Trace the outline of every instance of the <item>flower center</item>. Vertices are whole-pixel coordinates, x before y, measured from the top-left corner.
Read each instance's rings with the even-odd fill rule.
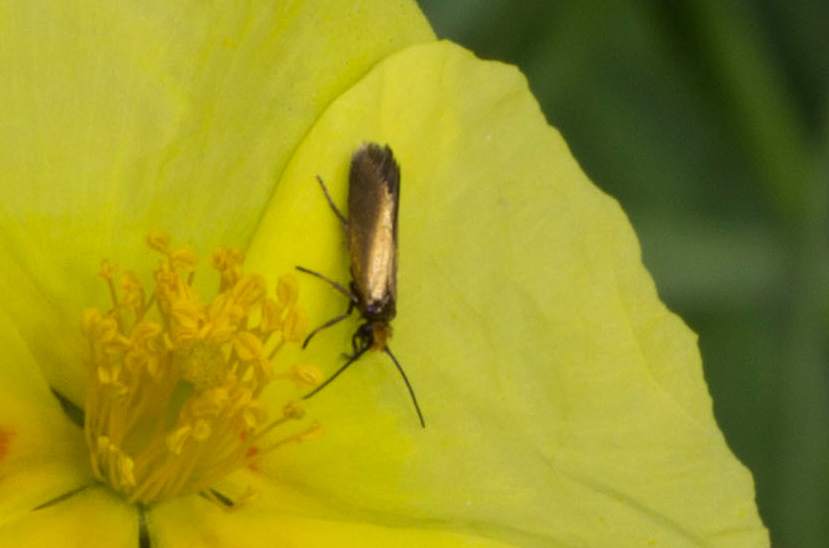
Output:
[[[214,251],[211,264],[221,274],[218,295],[210,302],[202,303],[191,286],[197,258],[187,248],[171,249],[169,235],[156,231],[147,238],[150,247],[165,256],[154,276],[155,287],[149,296],[133,272],[121,273],[116,287],[117,270],[104,261],[100,274],[107,283],[114,306],[109,311],[85,310],[82,325],[90,344],[91,370],[85,413],[85,433],[95,475],[133,503],[147,504],[154,501],[197,492],[218,503],[217,493],[210,488],[216,481],[237,468],[252,465],[275,447],[314,436],[321,429],[317,423],[296,428],[279,438],[273,438],[284,424],[303,420],[304,410],[288,400],[276,418],[270,419],[260,397],[264,388],[274,379],[293,381],[298,388],[314,387],[322,377],[313,366],[294,366],[282,373],[274,373],[270,363],[284,345],[303,340],[306,323],[305,312],[297,305],[298,287],[294,277],[284,275],[277,284],[276,299],[268,297],[263,277],[242,273],[243,253],[223,248]]]

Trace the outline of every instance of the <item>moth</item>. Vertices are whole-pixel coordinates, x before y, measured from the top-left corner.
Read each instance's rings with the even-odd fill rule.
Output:
[[[303,342],[303,350],[317,333],[349,317],[356,308],[363,321],[352,336],[352,353],[346,356],[347,360],[334,374],[303,398],[310,398],[328,385],[369,350],[380,350],[389,356],[405,383],[418,416],[421,426],[425,428],[425,421],[412,386],[405,372],[387,344],[392,332],[391,321],[396,317],[397,284],[398,220],[400,188],[400,170],[389,145],[381,146],[375,143],[364,143],[352,156],[349,177],[348,218],[343,215],[334,203],[321,177],[317,179],[331,209],[341,222],[347,234],[349,243],[351,282],[347,288],[317,272],[298,266],[297,270],[320,278],[349,299],[347,312],[324,323],[312,331]]]

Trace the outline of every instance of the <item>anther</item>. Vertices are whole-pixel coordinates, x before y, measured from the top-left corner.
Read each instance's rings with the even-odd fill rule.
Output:
[[[223,248],[214,252],[211,262],[220,273],[219,294],[210,302],[201,302],[191,285],[197,258],[188,248],[173,248],[168,234],[158,231],[149,234],[147,244],[165,257],[155,272],[155,289],[146,292],[137,275],[125,271],[114,284],[117,268],[104,260],[100,273],[111,291],[112,307],[109,311],[85,310],[80,323],[90,345],[90,374],[85,427],[93,473],[132,503],[144,503],[199,491],[212,501],[210,486],[233,470],[250,464],[252,458],[262,458],[261,445],[269,443],[272,448],[307,435],[309,429],[285,436],[275,443],[267,441],[279,426],[302,420],[305,412],[295,404],[286,405],[278,419],[268,422],[268,413],[258,396],[274,378],[310,385],[320,377],[310,366],[294,367],[290,375],[273,375],[270,361],[284,344],[298,340],[304,327],[304,312],[298,305],[298,288],[291,276],[279,280],[276,299],[268,298],[264,278],[242,272],[243,253]],[[269,341],[274,332],[280,335],[274,344]]]

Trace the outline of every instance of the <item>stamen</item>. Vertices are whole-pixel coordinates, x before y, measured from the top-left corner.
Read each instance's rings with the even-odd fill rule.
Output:
[[[226,496],[212,489],[205,490],[200,494],[227,512],[233,512],[249,502],[258,495],[256,491],[249,487],[242,495],[235,500],[231,500]]]
[[[271,362],[283,346],[303,340],[306,327],[305,312],[298,306],[298,285],[291,275],[279,279],[275,300],[269,297],[263,277],[243,273],[244,254],[221,247],[212,254],[211,263],[219,272],[219,294],[210,302],[201,302],[192,286],[197,256],[187,248],[172,248],[170,236],[157,230],[147,237],[148,246],[165,257],[154,274],[155,288],[148,293],[134,273],[122,272],[115,284],[116,268],[105,261],[99,274],[107,283],[113,304],[110,311],[86,310],[82,316],[82,329],[89,341],[91,361],[85,428],[93,473],[132,503],[146,503],[199,491],[209,500],[219,501],[211,486],[232,470],[250,465],[264,454],[290,442],[306,440],[320,430],[316,423],[274,441],[268,438],[291,423],[304,420],[304,411],[292,401],[285,404],[280,417],[270,421],[259,394],[274,380],[288,380],[301,389],[318,384],[322,375],[311,365],[295,365],[282,372],[273,372]]]
[[[276,442],[271,445],[261,449],[258,455],[263,455],[278,448],[293,442],[298,443],[309,440],[318,438],[322,432],[322,426],[318,423],[314,423],[303,431]]]

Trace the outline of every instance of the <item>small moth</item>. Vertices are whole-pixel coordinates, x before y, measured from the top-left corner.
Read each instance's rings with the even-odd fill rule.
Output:
[[[390,357],[406,384],[421,425],[425,429],[425,422],[413,389],[402,367],[387,344],[392,332],[390,323],[396,315],[397,234],[400,182],[400,171],[390,147],[369,143],[362,145],[352,156],[349,178],[348,219],[341,213],[332,200],[322,179],[316,176],[331,209],[342,223],[349,240],[351,281],[348,289],[317,272],[298,266],[298,270],[322,279],[349,299],[349,306],[345,313],[324,323],[312,331],[302,344],[304,349],[315,334],[348,318],[356,307],[364,321],[352,335],[352,353],[344,364],[328,379],[303,398],[308,399],[329,384],[370,349],[383,351]]]

